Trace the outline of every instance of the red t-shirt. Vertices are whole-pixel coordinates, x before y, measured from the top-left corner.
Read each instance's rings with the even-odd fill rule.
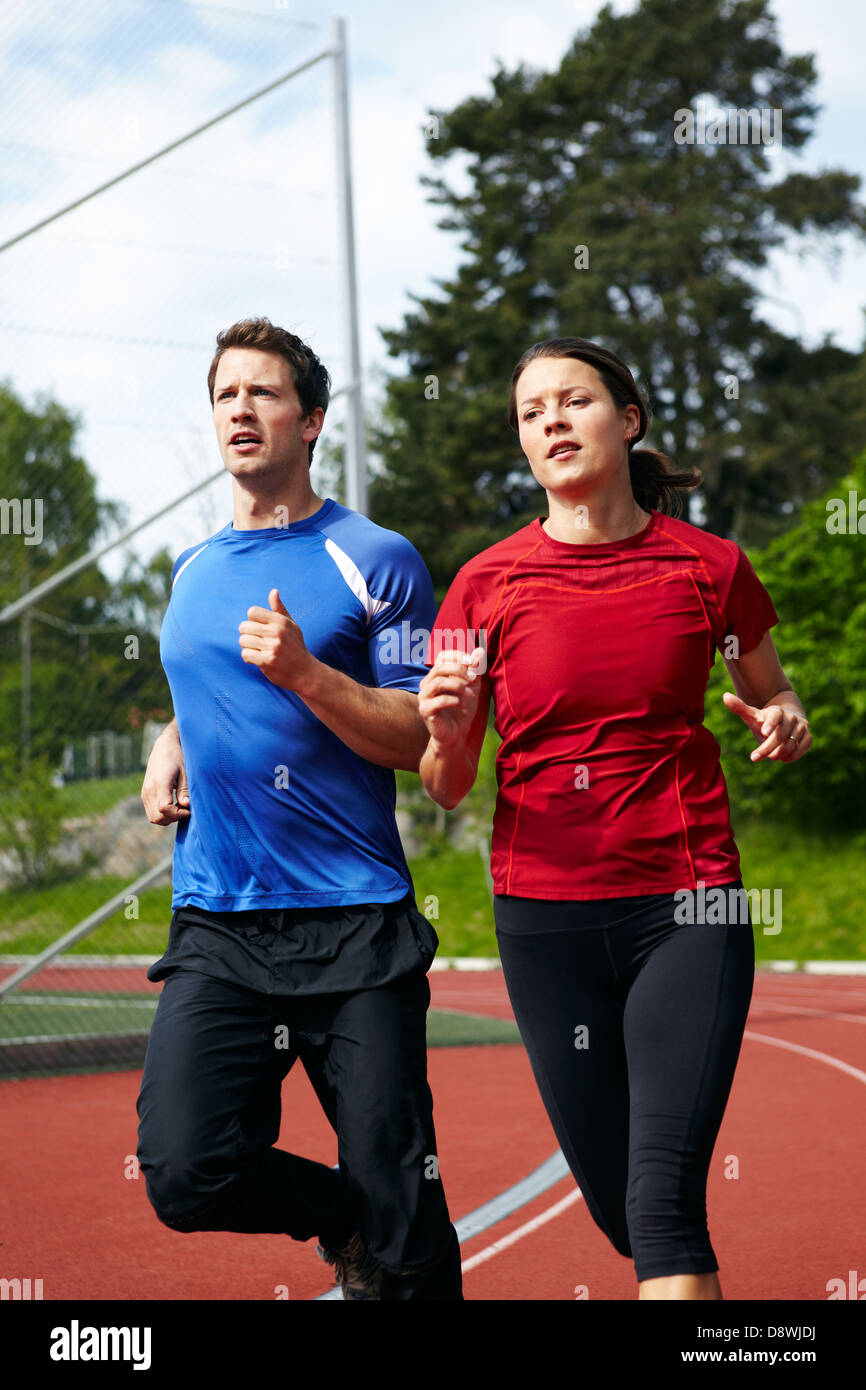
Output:
[[[578,900],[665,893],[734,881],[741,875],[717,741],[703,725],[703,699],[716,650],[730,633],[737,636],[740,656],[756,647],[778,618],[771,599],[740,546],[654,509],[644,530],[626,539],[602,544],[564,543],[547,536],[539,519],[473,558],[459,570],[437,616],[425,660],[429,667],[439,650],[487,648],[487,670],[501,742],[496,761],[498,792],[493,826],[491,867],[495,893],[546,899]]]

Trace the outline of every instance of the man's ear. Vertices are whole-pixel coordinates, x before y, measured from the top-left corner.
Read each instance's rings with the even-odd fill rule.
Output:
[[[325,412],[321,407],[317,407],[304,419],[302,427],[302,434],[304,439],[308,442],[310,442],[318,437],[323,428],[325,417]]]

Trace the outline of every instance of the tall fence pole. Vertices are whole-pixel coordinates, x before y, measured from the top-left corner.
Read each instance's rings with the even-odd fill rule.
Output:
[[[342,275],[345,350],[350,381],[345,386],[347,397],[345,478],[347,506],[365,515],[368,509],[367,484],[361,376],[351,170],[349,134],[348,89],[346,63],[345,20],[336,17],[331,23],[331,46],[334,73],[338,212]]]

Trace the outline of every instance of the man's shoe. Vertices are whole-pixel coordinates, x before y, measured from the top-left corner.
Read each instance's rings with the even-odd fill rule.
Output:
[[[315,1252],[327,1263],[334,1266],[336,1284],[342,1287],[344,1300],[380,1300],[383,1272],[382,1267],[368,1252],[358,1232],[339,1252],[333,1252],[318,1243]]]

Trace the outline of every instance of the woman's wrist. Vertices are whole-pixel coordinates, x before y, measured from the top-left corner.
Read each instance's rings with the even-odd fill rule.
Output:
[[[459,739],[443,745],[432,734],[419,764],[419,774],[426,791],[431,798],[446,809],[452,809],[467,793],[475,780],[475,769],[472,764],[465,741]]]

